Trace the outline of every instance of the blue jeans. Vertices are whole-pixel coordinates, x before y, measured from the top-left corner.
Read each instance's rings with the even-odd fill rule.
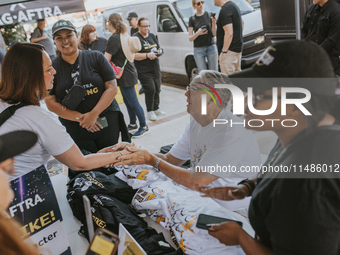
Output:
[[[208,60],[209,70],[214,70],[218,71],[218,53],[217,48],[215,44],[213,44],[209,46],[199,47],[194,47],[194,56],[197,67],[199,71],[206,70],[207,70],[207,66],[206,63]]]
[[[146,125],[145,117],[143,109],[139,103],[134,86],[129,86],[131,87],[120,87],[120,90],[123,97],[124,102],[127,108],[130,120],[130,124],[134,125],[135,123],[136,125],[136,117],[138,118],[141,127],[145,127]]]

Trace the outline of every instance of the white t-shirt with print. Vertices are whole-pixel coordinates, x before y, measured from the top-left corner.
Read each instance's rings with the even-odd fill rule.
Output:
[[[59,121],[52,117],[51,113],[38,106],[29,105],[31,106],[25,106],[17,110],[14,115],[9,118],[0,128],[0,135],[10,132],[24,130],[32,131],[38,135],[38,140],[36,144],[27,151],[15,157],[14,156],[15,172],[14,176],[9,176],[10,179],[16,178],[44,164],[46,164],[51,155],[56,156],[65,152],[70,149],[74,142]],[[11,105],[7,103],[0,101],[0,112],[1,112]],[[19,144],[14,146],[21,146]]]
[[[228,120],[228,124],[224,125],[217,125],[213,128],[213,122],[208,125],[203,127],[193,119],[187,125],[184,132],[169,152],[173,156],[182,160],[191,160],[191,169],[194,170],[196,166],[203,166],[203,168],[207,166],[234,166],[239,171],[241,167],[252,166],[261,166],[261,160],[260,151],[255,137],[251,131],[244,128],[243,125],[234,123],[244,123],[239,117],[235,116],[227,109],[223,109],[219,114],[216,119],[221,119]],[[236,185],[240,181],[246,178],[251,179],[257,177],[255,172],[243,173],[214,172],[213,175],[220,178],[212,182],[208,187],[219,187]],[[224,206],[231,209],[239,209],[243,207],[239,202],[233,201],[224,202],[226,201],[216,200]],[[250,200],[247,197],[244,202],[246,207]],[[230,204],[236,202],[235,207]],[[231,119],[234,124],[230,126]],[[225,203],[229,204],[227,207]]]

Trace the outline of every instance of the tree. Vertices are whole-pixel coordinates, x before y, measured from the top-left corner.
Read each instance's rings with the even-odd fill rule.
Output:
[[[7,45],[11,42],[17,40],[15,41],[24,42],[26,41],[26,35],[25,31],[23,27],[20,23],[15,23],[17,24],[13,24],[1,26],[1,28],[0,30],[4,40]]]

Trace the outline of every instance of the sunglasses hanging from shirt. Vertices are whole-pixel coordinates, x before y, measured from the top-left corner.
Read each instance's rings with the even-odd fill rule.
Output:
[[[79,51],[78,62],[78,66],[79,66],[78,70],[73,69],[71,75],[74,80],[74,85],[72,86],[67,94],[62,101],[62,105],[71,110],[75,110],[79,105],[81,103],[87,92],[85,88],[82,86],[81,79],[81,68],[80,68],[82,61],[82,51]],[[78,72],[78,76],[76,76],[77,71]]]

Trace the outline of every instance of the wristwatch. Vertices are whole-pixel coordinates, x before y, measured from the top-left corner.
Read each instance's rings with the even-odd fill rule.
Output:
[[[163,160],[160,158],[159,157],[156,161],[154,166],[153,167],[155,168],[156,172],[160,172],[159,167],[159,163]]]
[[[228,49],[227,51],[223,51],[222,49],[221,53],[228,53]]]

